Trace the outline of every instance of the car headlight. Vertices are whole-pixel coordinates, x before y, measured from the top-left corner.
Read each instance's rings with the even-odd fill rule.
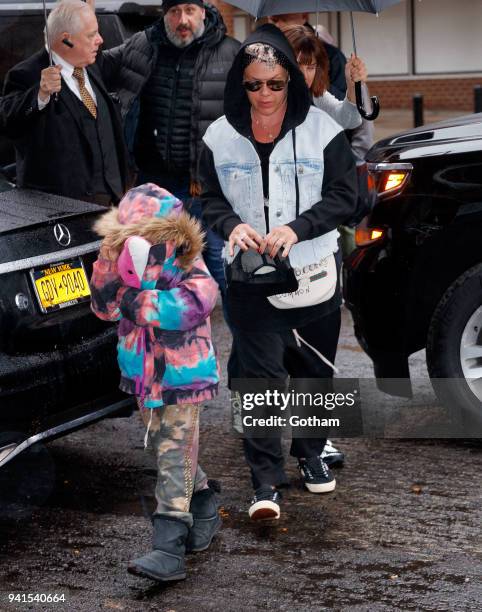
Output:
[[[356,227],[355,234],[355,243],[357,247],[367,246],[382,240],[386,234],[386,228],[380,227],[369,227],[367,224],[367,217]]]
[[[368,163],[369,181],[369,188],[376,190],[379,197],[383,197],[386,195],[393,195],[402,191],[406,184],[414,166],[410,163]]]

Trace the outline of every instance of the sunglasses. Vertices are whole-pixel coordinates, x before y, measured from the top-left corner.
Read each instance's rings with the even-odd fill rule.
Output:
[[[262,87],[265,83],[269,89],[273,91],[281,91],[287,87],[289,80],[275,79],[271,79],[266,81],[260,80],[247,80],[243,81],[243,85],[246,90],[250,92],[258,92]]]

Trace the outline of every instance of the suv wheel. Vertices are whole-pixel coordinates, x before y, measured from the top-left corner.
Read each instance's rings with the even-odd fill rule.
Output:
[[[482,264],[478,264],[461,275],[448,289],[440,301],[433,315],[429,329],[427,345],[427,366],[434,389],[439,399],[463,427],[478,427],[482,432]],[[474,431],[467,431],[468,435],[474,435]],[[450,381],[440,379],[451,379]]]

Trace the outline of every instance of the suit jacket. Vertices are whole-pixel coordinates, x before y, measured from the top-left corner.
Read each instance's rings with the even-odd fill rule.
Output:
[[[47,192],[90,201],[93,195],[94,158],[91,144],[81,128],[79,107],[64,81],[57,101],[52,100],[41,112],[38,107],[38,96],[41,71],[50,65],[47,51],[42,50],[10,70],[6,77],[3,97],[0,101],[0,123],[2,131],[15,143],[17,161],[17,183],[19,187],[32,188]],[[127,155],[122,130],[119,110],[105,88],[99,68],[95,64],[87,67],[89,78],[104,96],[109,110],[124,191],[128,185]]]

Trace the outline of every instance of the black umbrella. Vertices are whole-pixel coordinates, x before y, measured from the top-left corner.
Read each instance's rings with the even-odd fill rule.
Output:
[[[356,38],[352,11],[370,12],[375,14],[387,8],[400,2],[402,0],[226,0],[226,2],[241,9],[258,18],[274,15],[305,12],[319,12],[350,11],[354,52],[356,56]],[[358,110],[363,117],[368,120],[375,120],[379,113],[379,99],[375,96],[371,97],[372,112],[368,114],[364,107],[361,84],[359,81],[355,85],[355,90]]]
[[[402,0],[238,0],[234,1],[226,0],[226,2],[246,11],[255,17],[259,18],[271,15],[305,12],[313,12],[356,11],[377,13],[391,6],[400,2]]]

